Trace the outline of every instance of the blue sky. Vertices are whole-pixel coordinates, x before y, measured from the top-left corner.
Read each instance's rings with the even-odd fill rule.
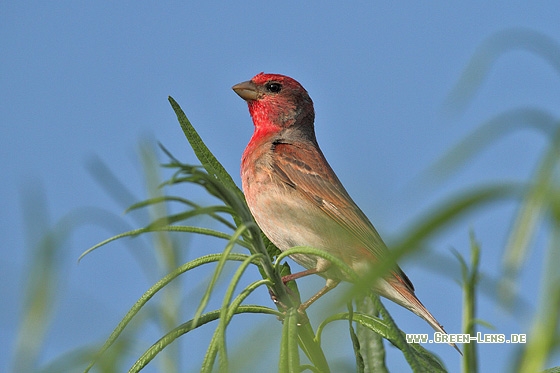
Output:
[[[509,109],[528,105],[546,109],[558,118],[559,73],[539,57],[526,51],[511,51],[500,57],[463,114],[451,120],[443,115],[443,103],[479,45],[496,32],[514,28],[527,28],[559,40],[558,4],[544,1],[536,5],[500,2],[436,3],[429,5],[359,2],[349,5],[328,5],[318,2],[247,3],[165,2],[150,4],[104,2],[80,3],[65,1],[53,3],[5,2],[0,5],[0,108],[1,196],[0,298],[0,347],[11,352],[26,278],[27,243],[38,238],[25,235],[22,208],[25,190],[43,190],[52,223],[79,207],[92,206],[122,215],[123,207],[115,203],[93,179],[87,167],[97,156],[140,198],[146,197],[138,151],[140,141],[161,142],[179,159],[196,162],[167,101],[169,94],[177,100],[208,146],[239,184],[239,160],[253,129],[245,104],[230,88],[262,71],[288,74],[302,83],[315,102],[317,138],[329,162],[354,198],[388,242],[436,202],[470,186],[529,178],[547,142],[542,135],[528,130],[517,131],[498,142],[444,182],[418,186],[417,177],[463,138],[491,117]],[[116,243],[75,264],[81,252],[114,233],[97,227],[85,226],[74,232],[65,257],[62,291],[44,357],[46,361],[76,346],[103,340],[134,301],[150,286],[124,245]],[[469,229],[474,231],[482,247],[482,270],[496,277],[514,206],[506,204],[468,216],[431,243],[431,251],[450,259],[452,247],[467,256]],[[417,295],[449,332],[460,332],[461,293],[452,280],[433,272],[428,254],[403,261],[402,266],[417,287]],[[521,278],[521,291],[531,309],[511,315],[490,299],[481,298],[478,313],[501,333],[526,333],[536,300],[545,241],[538,239]],[[481,345],[479,351],[484,371],[507,370],[504,362],[516,355],[513,345]],[[409,312],[390,307],[400,327],[410,332],[431,333],[431,329]],[[446,345],[432,346],[452,372],[459,368],[459,355]],[[300,284],[311,294],[321,286],[321,279],[304,279]],[[0,371],[8,368],[11,354],[1,354]],[[260,302],[270,305],[264,290]],[[390,352],[399,367],[398,353]],[[268,321],[280,331],[276,319]],[[332,333],[333,344],[340,337]]]

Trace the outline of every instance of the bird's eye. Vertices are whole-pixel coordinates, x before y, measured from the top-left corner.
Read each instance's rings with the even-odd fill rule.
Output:
[[[267,83],[265,87],[266,87],[267,91],[271,92],[272,93],[277,93],[281,91],[282,87],[283,86],[279,83],[275,82],[269,82],[271,83]]]

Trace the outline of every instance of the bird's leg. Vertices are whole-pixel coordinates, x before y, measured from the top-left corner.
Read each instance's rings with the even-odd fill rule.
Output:
[[[285,284],[290,281],[298,279],[312,274],[316,274],[319,272],[317,268],[312,268],[299,272],[290,274],[282,277],[282,282]]]
[[[312,274],[316,274],[324,272],[331,266],[330,262],[322,258],[318,258],[317,262],[315,267],[299,272],[284,276],[282,278],[283,283],[285,284],[290,281],[307,276]]]
[[[281,279],[284,285],[293,280],[313,274],[317,273],[317,269],[313,268],[284,276]],[[269,291],[271,298],[276,305],[281,307],[282,309],[287,310],[288,308],[284,303],[279,300],[272,290]],[[286,285],[286,289],[293,298],[296,297],[295,293]],[[297,297],[299,302],[302,301]],[[300,316],[302,313],[300,311]]]
[[[307,276],[312,274],[316,274],[324,272],[331,266],[331,263],[325,259],[319,258],[315,268],[312,268],[299,272],[284,276],[282,278],[283,283],[285,284],[290,281]],[[305,310],[313,303],[322,296],[337,286],[340,280],[328,279],[327,278],[326,285],[315,294],[311,297],[305,302],[301,304],[298,308],[298,312],[303,315]]]
[[[299,272],[284,276],[281,279],[284,285],[285,285],[290,281],[313,274],[317,273],[317,269],[312,269]],[[272,289],[269,289],[269,293],[271,298],[274,303],[284,309],[288,308],[284,303],[280,301]],[[289,294],[294,295],[294,294],[288,286],[287,290]]]
[[[327,279],[326,282],[325,286],[316,293],[305,302],[301,304],[298,308],[298,313],[303,314],[306,309],[313,303],[318,299],[328,292],[333,289],[338,285],[340,281],[339,280]]]
[[[290,281],[303,277],[313,274],[317,273],[317,271],[314,267],[313,269],[311,269],[299,272],[284,276],[281,279],[284,285],[285,285]],[[277,306],[285,311],[289,308],[280,300],[271,288],[269,288],[269,294],[272,300]],[[286,289],[291,296],[295,296],[294,292],[290,288],[286,286]]]

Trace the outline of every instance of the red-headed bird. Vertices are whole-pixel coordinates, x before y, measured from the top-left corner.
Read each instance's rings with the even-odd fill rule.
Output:
[[[314,112],[313,103],[306,90],[295,80],[284,75],[259,73],[250,80],[233,86],[233,90],[247,102],[254,125],[254,133],[242,156],[241,170],[242,186],[249,208],[262,231],[282,251],[297,246],[308,246],[325,251],[341,260],[361,276],[366,277],[378,262],[389,255],[388,249],[373,225],[351,198],[328,163],[318,145],[314,129]],[[394,269],[372,286],[374,292],[410,310],[425,320],[438,332],[445,333],[443,327],[416,297],[412,283],[401,269],[395,265]],[[313,255],[297,254],[290,257],[308,270],[288,276],[290,280],[316,273],[326,278],[326,286],[303,305],[304,309],[343,280],[350,281],[347,275],[326,260]]]

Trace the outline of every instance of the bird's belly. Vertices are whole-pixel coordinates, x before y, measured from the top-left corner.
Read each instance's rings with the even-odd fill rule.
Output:
[[[283,251],[296,246],[308,246],[322,250],[338,258],[359,273],[365,274],[369,270],[373,260],[371,252],[353,235],[331,218],[314,203],[303,197],[292,188],[284,185],[267,185],[267,189],[263,189],[258,193],[249,193],[252,197],[247,200],[251,211],[258,225],[266,235],[279,249]],[[296,254],[291,256],[296,262],[307,268],[316,268],[318,257],[310,255]],[[336,268],[332,267],[323,276],[348,280],[346,276]]]

